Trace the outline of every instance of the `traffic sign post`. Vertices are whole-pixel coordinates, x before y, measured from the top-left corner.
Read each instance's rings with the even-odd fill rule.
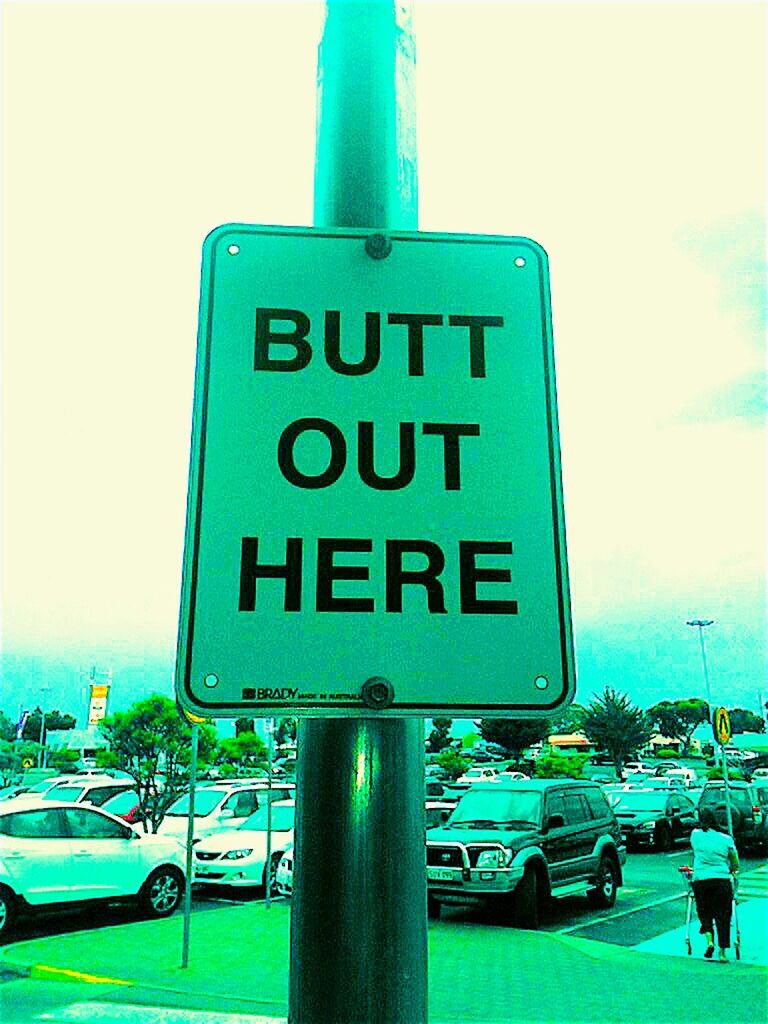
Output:
[[[733,836],[733,821],[730,794],[729,775],[725,746],[730,741],[731,735],[731,729],[728,711],[725,707],[717,707],[714,712],[712,719],[712,726],[715,739],[720,746],[721,762],[723,776],[728,832]]]
[[[423,779],[424,715],[546,717],[572,700],[575,691],[546,254],[526,238],[419,234],[414,92],[415,60],[409,8],[391,0],[357,3],[329,0],[319,57],[314,229],[228,225],[210,234],[204,249],[193,437],[176,681],[180,703],[199,716],[299,716],[289,1018],[297,1024],[424,1024],[428,1015]]]
[[[426,865],[424,855],[424,727],[422,718],[379,718],[300,718],[297,739],[297,791],[288,1018],[296,1024],[427,1024],[427,986]],[[374,226],[378,229],[416,230],[418,205],[414,102],[415,59],[409,9],[392,1],[375,5],[329,2],[318,61],[318,126],[315,169],[315,223],[319,225]]]
[[[547,715],[572,700],[574,681],[546,254],[528,239],[343,228],[295,229],[229,225],[212,232],[205,244],[194,440],[179,668],[182,701],[207,714],[358,716],[368,707],[388,715]]]
[[[189,797],[189,803],[187,821],[185,867],[186,877],[184,895],[184,917],[181,968],[188,968],[191,919],[191,893],[193,877],[193,856],[195,799],[199,742],[199,732],[200,718],[185,711],[185,717],[191,726],[191,751]]]
[[[715,709],[713,717],[713,731],[715,739],[719,744],[724,745],[728,743],[731,737],[731,731],[729,715],[727,709],[723,707],[719,707]]]

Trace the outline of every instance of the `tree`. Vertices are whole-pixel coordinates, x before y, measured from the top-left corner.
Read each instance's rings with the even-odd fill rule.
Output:
[[[0,741],[12,742],[15,738],[16,734],[16,724],[4,713],[0,711]]]
[[[729,716],[732,734],[748,732],[765,733],[765,722],[760,716],[748,710],[740,708],[734,708],[729,711]]]
[[[235,720],[235,735],[236,737],[243,733],[248,732],[253,733],[255,730],[255,719],[241,717],[236,719]]]
[[[103,719],[99,724],[99,728],[109,742],[110,750],[101,754],[99,760],[112,763],[104,767],[118,767],[129,774],[136,784],[141,810],[151,824],[151,830],[155,832],[170,804],[187,786],[190,774],[191,752],[191,727],[183,720],[177,709],[175,702],[163,696],[156,694],[136,702],[125,712],[117,712]],[[217,745],[215,729],[209,725],[200,725],[198,759],[203,764],[211,759]]]
[[[681,741],[683,745],[682,753],[687,756],[689,749],[692,735],[697,726],[709,720],[708,706],[705,700],[697,698],[691,698],[672,701],[666,700],[659,702],[648,709],[647,715],[651,725],[655,725],[659,732],[665,737]]]
[[[438,753],[450,745],[450,731],[453,719],[445,717],[439,717],[432,720],[433,728],[429,734],[427,741],[430,751],[434,753]]]
[[[252,732],[241,732],[238,736],[221,740],[219,744],[219,759],[221,763],[236,764],[240,770],[246,770],[266,766],[267,749],[262,739]]]
[[[510,753],[513,759],[518,763],[524,749],[546,739],[551,731],[550,719],[541,718],[533,719],[511,718],[496,718],[492,719],[482,719],[475,723],[483,738],[488,742],[497,743]]]
[[[0,739],[0,775],[3,781],[3,785],[8,785],[18,771],[18,758],[13,744],[9,740]]]
[[[44,735],[51,731],[73,729],[76,724],[76,718],[71,715],[62,713],[58,709],[45,713]],[[41,731],[42,709],[38,706],[30,713],[24,726],[22,739],[39,742]]]
[[[602,695],[594,698],[586,708],[583,717],[583,729],[586,735],[599,749],[604,750],[611,756],[618,776],[620,777],[624,763],[641,748],[646,745],[652,733],[652,726],[646,714],[639,708],[632,705],[627,696],[619,693],[607,685]]]
[[[583,706],[574,703],[559,711],[549,720],[550,724],[550,733],[559,734],[571,734],[581,731],[584,712]]]
[[[288,743],[296,741],[297,733],[297,719],[294,717],[285,717],[279,719],[276,726],[274,735],[275,743],[279,746]]]

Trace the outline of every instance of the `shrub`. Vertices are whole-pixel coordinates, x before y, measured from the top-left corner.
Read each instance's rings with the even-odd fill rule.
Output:
[[[570,778],[579,779],[583,777],[583,768],[588,760],[588,755],[580,754],[571,755],[553,754],[543,754],[535,762],[534,776],[538,778]]]
[[[659,759],[667,760],[671,759],[675,759],[679,757],[679,752],[672,748],[661,748],[656,752],[654,756]]]
[[[64,773],[72,770],[73,766],[80,760],[80,755],[77,750],[63,749],[52,751],[48,759],[48,766]]]
[[[714,767],[707,771],[707,780],[721,780],[724,778],[722,770],[720,767]],[[728,767],[728,776],[729,780],[737,780],[744,781],[745,777],[742,771],[737,768]]]
[[[437,757],[437,763],[447,771],[451,779],[454,780],[464,773],[471,763],[471,758],[467,756],[463,756],[454,749],[446,749]]]

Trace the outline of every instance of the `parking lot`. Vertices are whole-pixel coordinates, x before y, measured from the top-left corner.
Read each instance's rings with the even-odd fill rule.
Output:
[[[679,762],[678,778],[665,780],[665,772],[647,765],[627,772],[627,780],[607,781],[607,768],[594,765],[584,773],[595,777],[615,815],[628,850],[615,905],[596,906],[581,893],[543,902],[538,927],[545,932],[574,935],[622,946],[633,946],[662,934],[680,923],[686,888],[678,868],[693,861],[688,837],[696,822],[696,805],[701,796],[704,778],[684,777],[698,773],[688,762]],[[205,789],[212,805],[221,806],[230,817],[208,825],[205,817],[196,823],[196,833],[192,911],[196,916],[218,908],[256,903],[264,898],[266,805],[247,818],[235,816],[240,802],[250,801],[242,813],[249,814],[261,788],[221,784]],[[130,922],[139,919],[140,910],[133,906],[112,905],[104,901],[89,907],[57,907],[29,916],[21,915],[13,928],[16,941]],[[507,769],[508,785],[525,787],[525,776],[503,764],[485,765],[457,782],[445,779],[443,793],[435,792],[442,782],[427,769],[429,822],[435,825],[470,787],[493,786],[493,774]],[[275,791],[272,818],[272,853],[276,868],[283,848],[291,849],[293,820],[292,788]],[[487,907],[442,905],[443,920],[456,926],[496,929],[500,923]],[[766,862],[760,849],[742,849],[742,875],[748,875]],[[646,829],[633,826],[648,819],[647,807],[654,807]],[[171,816],[160,830],[164,835],[176,820]],[[226,871],[218,871],[218,857],[225,857]],[[705,775],[699,762],[698,776]],[[236,884],[226,884],[231,876]]]
[[[684,887],[678,871],[679,866],[693,862],[690,847],[686,846],[668,853],[640,851],[629,854],[624,869],[624,886],[620,889],[615,907],[609,913],[592,908],[583,896],[566,897],[555,902],[548,908],[540,923],[540,930],[577,936],[620,946],[634,946],[680,925],[684,920]],[[19,920],[14,941],[24,940],[131,923],[141,919],[134,907],[115,905],[110,907],[99,906],[85,911],[64,909]],[[264,902],[263,891],[256,887],[249,889],[195,885],[192,900],[192,915],[204,914],[224,907]],[[503,928],[490,912],[475,908],[451,908],[444,911],[443,920],[458,926],[486,929]],[[766,864],[765,858],[753,854],[742,856],[742,875],[748,875]],[[289,902],[277,896],[275,902]],[[768,899],[768,884],[763,898]],[[757,890],[753,898],[760,898]]]

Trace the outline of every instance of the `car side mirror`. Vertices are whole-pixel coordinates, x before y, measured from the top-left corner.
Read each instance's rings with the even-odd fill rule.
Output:
[[[562,814],[553,814],[548,816],[545,822],[545,831],[556,828],[561,828],[565,826],[565,820]]]

